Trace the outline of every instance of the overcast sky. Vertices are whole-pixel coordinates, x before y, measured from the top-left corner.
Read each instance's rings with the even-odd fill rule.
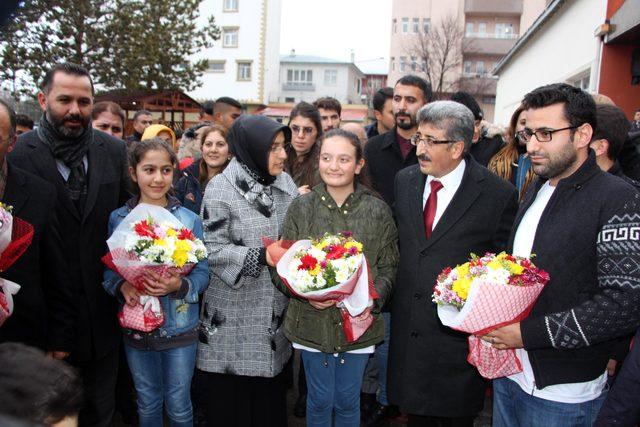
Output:
[[[313,55],[348,61],[352,50],[354,51],[356,64],[364,71],[387,71],[391,19],[391,0],[282,0],[281,35],[280,50],[282,54],[289,54],[291,49],[295,49],[297,54]],[[385,60],[377,59],[381,57]]]

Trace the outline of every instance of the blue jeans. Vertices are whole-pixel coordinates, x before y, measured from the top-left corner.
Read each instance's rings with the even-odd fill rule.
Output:
[[[532,396],[523,391],[521,387],[514,381],[505,378],[501,378],[493,381],[493,427],[564,427],[568,426],[577,427],[591,427],[595,421],[601,406],[607,394],[606,390],[596,399],[581,403],[566,403],[556,402]]]
[[[145,350],[137,350],[125,344],[125,351],[137,394],[137,401],[140,427],[157,427],[163,425],[163,401],[171,427],[192,427],[193,421],[192,406],[190,396],[190,386],[195,366],[197,342],[190,345],[161,351]]]
[[[391,322],[391,312],[382,312],[381,314],[383,318],[385,327],[385,334],[384,341],[377,346],[375,351],[375,355],[378,368],[378,381],[379,387],[377,395],[377,402],[384,406],[390,405],[387,398],[387,375],[388,357]]]
[[[335,427],[360,427],[360,392],[364,371],[370,354],[360,354],[340,353],[337,357],[330,353],[312,352],[302,350],[301,355],[303,360],[308,389],[306,422],[308,427],[331,427],[334,411],[335,413]]]

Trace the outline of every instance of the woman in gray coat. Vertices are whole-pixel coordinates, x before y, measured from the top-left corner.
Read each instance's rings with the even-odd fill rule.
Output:
[[[286,157],[285,144],[291,137],[290,129],[266,117],[246,115],[236,120],[228,135],[228,141],[235,156],[226,169],[209,183],[204,194],[202,212],[205,243],[208,249],[211,280],[203,300],[197,366],[203,379],[204,407],[209,425],[249,426],[286,426],[286,382],[282,371],[291,354],[291,347],[284,335],[281,327],[288,298],[273,286],[268,269],[262,237],[276,240],[281,235],[284,216],[290,203],[297,195],[297,188],[290,176],[283,172]]]

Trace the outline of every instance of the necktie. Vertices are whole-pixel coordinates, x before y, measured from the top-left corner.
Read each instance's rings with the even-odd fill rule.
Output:
[[[437,192],[444,187],[441,182],[433,179],[430,183],[430,188],[431,190],[425,206],[423,216],[424,214],[425,231],[427,239],[429,239],[431,235],[436,211],[437,207]]]

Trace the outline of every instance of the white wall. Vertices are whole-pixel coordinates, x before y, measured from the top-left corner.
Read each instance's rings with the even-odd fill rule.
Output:
[[[239,12],[223,12],[223,0],[205,0],[200,8],[201,18],[214,14],[218,27],[239,27],[238,48],[224,48],[222,35],[212,48],[206,49],[194,55],[194,59],[226,60],[224,73],[206,71],[201,78],[203,85],[188,94],[196,99],[215,99],[221,96],[230,96],[244,102],[266,103],[269,90],[274,87],[278,74],[281,4],[281,0],[238,0]],[[237,60],[252,60],[252,75],[250,81],[237,81]],[[267,24],[264,41],[264,51],[261,55],[263,32],[263,23]],[[261,75],[264,79],[261,85]],[[201,19],[202,26],[205,20]]]
[[[356,77],[362,79],[364,75],[356,71],[355,67],[349,64],[328,64],[306,63],[290,63],[284,62],[280,64],[280,79],[277,92],[270,96],[270,102],[284,102],[286,97],[294,97],[296,103],[301,101],[312,102],[321,97],[332,96],[342,103],[346,104],[350,101],[357,104],[361,102],[360,96],[357,92],[357,84],[353,81]],[[287,69],[310,70],[312,70],[312,77],[315,90],[311,91],[284,91],[282,88],[287,81]],[[337,77],[335,85],[325,85],[324,74],[326,69],[337,70]]]
[[[497,89],[494,123],[506,125],[525,94],[540,86],[558,82],[566,82],[582,72],[590,72],[592,85],[595,80],[593,73],[598,44],[594,34],[596,27],[603,23],[606,15],[606,2],[599,0],[569,0],[560,9],[521,49],[500,72]]]

